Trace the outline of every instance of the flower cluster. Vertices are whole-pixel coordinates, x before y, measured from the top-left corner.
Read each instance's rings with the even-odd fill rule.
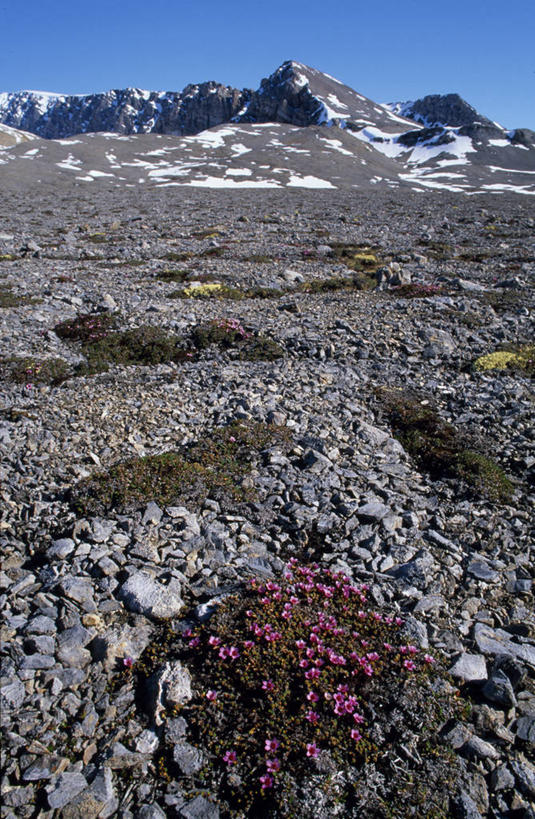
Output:
[[[377,751],[369,733],[373,713],[368,706],[370,693],[382,686],[386,675],[393,687],[404,687],[407,680],[427,677],[435,659],[401,638],[401,618],[376,610],[367,599],[368,586],[355,584],[344,575],[315,565],[304,566],[291,559],[281,580],[252,581],[244,598],[229,598],[207,624],[183,635],[191,666],[204,681],[201,707],[195,702],[185,710],[188,723],[193,725],[197,740],[224,763],[224,772],[236,768],[241,779],[259,799],[283,791],[291,774],[313,772],[316,760],[325,754],[340,766],[357,765]]]
[[[237,334],[245,339],[250,337],[250,335],[241,324],[238,319],[234,318],[223,318],[216,322],[217,326],[222,329],[226,332],[230,334]]]

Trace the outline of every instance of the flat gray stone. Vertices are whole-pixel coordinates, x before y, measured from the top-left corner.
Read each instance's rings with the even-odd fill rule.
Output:
[[[449,670],[451,675],[466,682],[479,682],[484,681],[488,678],[485,660],[483,656],[464,653],[457,660]]]
[[[484,560],[478,559],[473,559],[467,567],[467,573],[476,578],[485,582],[497,582],[500,578],[499,573],[491,568]]]
[[[219,806],[200,795],[181,808],[178,815],[183,819],[219,819]]]
[[[161,722],[160,712],[165,709],[181,705],[189,701],[193,697],[191,686],[191,675],[187,668],[179,661],[166,662],[163,668],[149,680],[149,687],[154,705],[154,718],[158,726]]]
[[[159,619],[167,619],[177,616],[183,608],[184,604],[180,596],[176,591],[165,586],[145,571],[138,571],[129,578],[121,587],[119,591],[119,596],[128,610]]]
[[[100,769],[90,786],[80,793],[71,803],[64,807],[61,815],[62,819],[98,819],[107,819],[116,813],[119,801],[115,793],[111,768],[105,767]]]
[[[386,505],[378,501],[370,501],[357,509],[356,513],[358,517],[366,522],[372,522],[374,521],[379,522],[389,514],[390,510]]]
[[[46,787],[49,807],[54,810],[63,808],[77,797],[77,795],[87,788],[87,781],[81,773],[74,772],[72,773],[64,772],[57,777],[55,781]]]
[[[518,719],[517,724],[516,733],[519,738],[525,741],[535,744],[535,714],[529,714]]]
[[[513,760],[510,764],[520,790],[529,797],[531,798],[535,797],[535,766],[522,757],[517,760]]]
[[[521,644],[513,642],[509,633],[501,629],[493,629],[482,623],[477,623],[474,627],[474,638],[479,649],[482,653],[492,655],[509,655],[535,666],[535,646],[528,644]]]
[[[511,682],[505,673],[501,669],[496,669],[491,672],[491,676],[484,686],[482,690],[483,695],[489,700],[508,707],[516,705],[516,699]]]
[[[199,771],[204,766],[204,758],[202,752],[198,749],[186,742],[180,742],[174,745],[173,754],[173,758],[184,775],[189,776]]]

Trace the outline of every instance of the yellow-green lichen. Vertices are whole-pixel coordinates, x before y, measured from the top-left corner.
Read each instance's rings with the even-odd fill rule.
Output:
[[[476,371],[501,370],[513,369],[528,372],[533,371],[535,358],[535,345],[527,345],[514,350],[501,350],[482,356],[475,361],[473,366]]]
[[[224,285],[217,283],[209,283],[196,286],[192,286],[188,287],[183,290],[183,296],[190,298],[200,298],[212,295],[221,290]]]

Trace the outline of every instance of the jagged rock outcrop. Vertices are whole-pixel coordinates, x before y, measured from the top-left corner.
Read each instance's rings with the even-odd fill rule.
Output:
[[[207,82],[197,85],[189,85],[181,92],[156,92],[130,88],[82,96],[70,96],[43,94],[36,92],[24,92],[0,95],[0,120],[9,126],[27,131],[48,139],[65,138],[76,134],[106,131],[124,134],[145,133],[166,133],[182,135],[193,134],[231,120],[244,107],[251,95],[250,91],[242,91],[213,82]]]

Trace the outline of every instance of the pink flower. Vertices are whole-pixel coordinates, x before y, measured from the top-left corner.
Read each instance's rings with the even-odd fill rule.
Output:
[[[245,640],[243,644],[244,648],[248,650],[253,648],[255,645],[254,641],[249,640]]]
[[[431,655],[425,654],[424,657],[424,661],[429,664],[433,664],[435,661],[435,660]]]
[[[314,691],[312,690],[307,693],[307,700],[311,702],[317,702],[319,699],[319,695]]]
[[[308,710],[305,715],[305,719],[306,719],[313,724],[317,723],[319,719],[319,715],[315,711],[311,710]]]
[[[279,771],[281,766],[280,760],[278,758],[275,758],[267,760],[266,764],[267,770],[271,773],[275,773]]]
[[[216,701],[218,695],[216,691],[214,690],[208,690],[206,694],[206,698],[210,701],[212,702]]]
[[[408,671],[413,671],[417,668],[414,662],[410,660],[405,660],[403,664],[403,667]]]
[[[262,689],[265,691],[273,691],[274,689],[274,685],[271,679],[267,679],[269,680],[263,680],[262,685]]]
[[[362,724],[364,722],[364,718],[361,714],[357,713],[353,713],[353,718],[354,722],[358,724]]]
[[[321,672],[318,668],[313,668],[308,671],[305,672],[305,678],[308,679],[316,679],[320,676]]]
[[[198,647],[200,643],[200,639],[198,636],[191,638],[188,643],[189,647],[194,648]]]
[[[208,640],[209,645],[213,647],[218,647],[221,643],[221,638],[212,635]]]
[[[275,738],[271,739],[265,739],[265,751],[269,753],[276,752],[280,746],[280,741]]]
[[[123,664],[125,668],[132,668],[134,661],[132,657],[126,656],[123,660]]]
[[[235,646],[231,646],[228,652],[229,657],[234,660],[238,658],[240,655],[239,649]]]
[[[226,659],[229,655],[229,651],[227,647],[223,646],[224,647],[221,647],[218,653],[220,658],[222,659]]]
[[[307,757],[316,758],[318,757],[319,753],[319,749],[314,741],[313,743],[308,743],[306,746],[306,753]]]
[[[229,436],[229,441],[231,442],[235,442],[236,440],[237,439],[233,436]]]
[[[351,738],[356,742],[360,741],[362,738],[362,736],[358,730],[358,729],[355,728],[351,730]]]
[[[273,781],[274,783],[273,777],[269,774],[265,774],[261,776],[260,777],[261,788],[264,789],[271,788],[273,785]]]
[[[227,750],[223,756],[223,761],[227,763],[227,765],[231,765],[236,763],[237,761],[237,756],[235,752],[236,751]]]

